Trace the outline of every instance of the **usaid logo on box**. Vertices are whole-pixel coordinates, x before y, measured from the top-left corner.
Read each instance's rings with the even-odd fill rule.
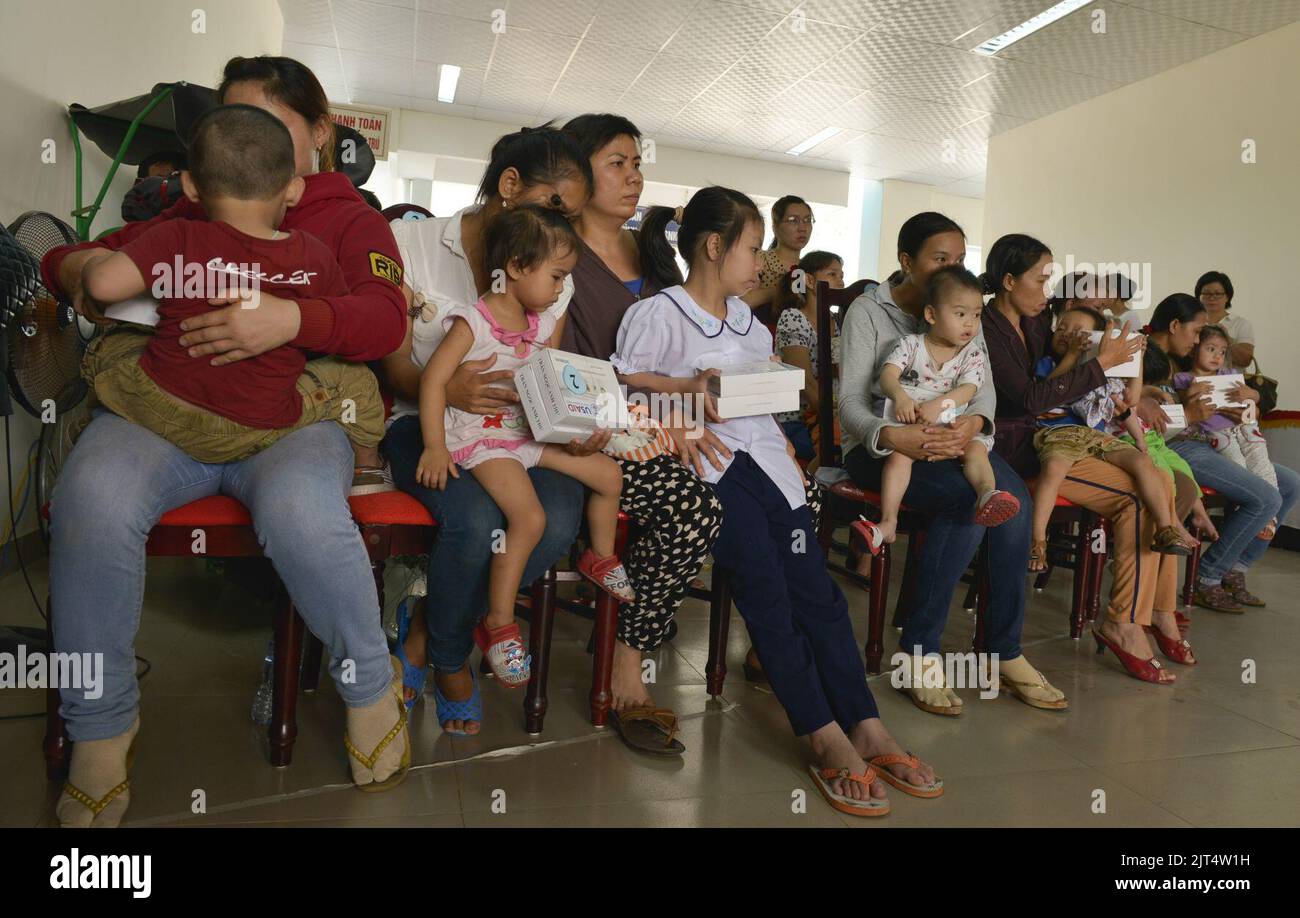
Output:
[[[545,347],[537,351],[515,373],[515,382],[524,412],[536,441],[546,443],[566,443],[575,438],[584,440],[600,427],[624,429],[628,426],[626,401],[610,362]]]

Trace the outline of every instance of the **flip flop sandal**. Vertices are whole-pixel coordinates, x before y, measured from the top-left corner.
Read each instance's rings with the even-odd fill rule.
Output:
[[[433,682],[437,721],[445,733],[455,736],[471,736],[476,735],[464,730],[451,730],[443,725],[455,720],[483,722],[483,705],[476,674],[473,667],[469,667],[473,689],[469,698],[457,701],[447,699],[439,689],[436,678]]]
[[[368,793],[380,793],[392,790],[402,783],[409,773],[411,764],[411,751],[410,734],[407,728],[407,709],[399,690],[394,687],[393,693],[397,702],[398,720],[390,730],[379,742],[368,756],[361,753],[354,745],[345,733],[344,744],[348,753],[373,772],[373,768],[382,754],[399,734],[403,737],[404,746],[398,770],[382,782],[373,782],[363,785],[357,785],[358,790]],[[400,679],[401,675],[401,663],[392,657],[394,675]]]
[[[921,700],[909,687],[899,687],[898,690],[906,695],[918,709],[926,712],[943,716],[961,716],[963,705],[954,705],[942,706],[930,704]]]
[[[1033,540],[1029,557],[1029,562],[1028,571],[1031,573],[1040,573],[1044,572],[1048,569],[1047,558],[1047,540]]]
[[[984,504],[977,509],[973,520],[974,524],[986,527],[996,527],[1008,521],[1020,511],[1020,502],[1014,495],[1004,491],[995,490]]]
[[[918,758],[910,753],[903,754],[885,754],[868,759],[868,764],[875,768],[877,776],[904,793],[921,798],[933,798],[942,796],[944,785],[942,779],[937,778],[928,785],[915,785],[891,773],[885,766],[895,764],[899,764],[915,770],[922,764]]]
[[[864,800],[855,799],[835,792],[830,786],[830,781],[838,779],[851,781],[861,784],[869,789],[877,776],[877,772],[869,766],[863,775],[851,774],[848,769],[819,768],[811,763],[808,770],[826,802],[840,812],[859,817],[878,817],[887,815],[890,811],[890,804],[885,799],[870,797]]]
[[[70,798],[88,809],[92,812],[92,822],[90,827],[94,828],[94,820],[118,797],[129,790],[131,782],[129,776],[135,757],[136,742],[138,738],[138,734],[132,740],[126,756],[126,769],[128,777],[111,789],[102,797],[96,800],[74,785],[69,780],[64,782],[62,789]]]
[[[610,721],[624,742],[633,750],[651,755],[665,757],[682,755],[686,747],[674,737],[678,731],[677,716],[671,709],[645,705],[620,712],[610,711]]]
[[[1192,547],[1183,542],[1181,536],[1176,528],[1172,526],[1167,526],[1158,530],[1154,535],[1151,550],[1158,553],[1179,556],[1190,556],[1193,551]]]
[[[1029,693],[1032,689],[1045,687],[1048,681],[1039,673],[1040,681],[1034,683],[1017,681],[1004,674],[998,676],[1000,687],[1004,688],[1012,695],[1029,706],[1045,710],[1065,710],[1069,708],[1068,698],[1062,698],[1056,701],[1048,701],[1035,698]]]
[[[413,698],[404,701],[408,712],[423,697],[427,675],[427,667],[418,667],[410,663],[404,652],[404,644],[409,633],[411,621],[411,612],[408,604],[413,599],[423,598],[408,596],[401,601],[397,609],[398,632],[393,654],[401,664],[403,689],[409,688],[414,689]]]

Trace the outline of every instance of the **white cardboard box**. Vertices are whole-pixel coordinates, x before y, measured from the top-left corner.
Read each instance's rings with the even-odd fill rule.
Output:
[[[1186,422],[1184,406],[1180,404],[1168,404],[1160,406],[1168,421],[1165,432],[1166,436],[1183,429],[1187,426]]]
[[[574,438],[585,439],[599,427],[627,428],[627,404],[610,362],[544,347],[535,353],[514,373],[515,385],[535,440],[545,443],[567,443]]]
[[[720,396],[715,398],[715,404],[719,416],[725,420],[735,418],[799,410],[800,401],[800,390],[788,390],[748,395]]]
[[[1213,389],[1210,393],[1211,402],[1215,408],[1242,408],[1247,407],[1247,403],[1243,401],[1233,401],[1228,398],[1228,393],[1239,386],[1244,385],[1244,375],[1239,373],[1234,374],[1194,377],[1194,383],[1209,383]]]
[[[709,390],[715,397],[725,398],[755,396],[772,393],[793,392],[797,393],[804,388],[804,371],[797,367],[771,360],[763,360],[718,367],[721,375],[709,380]]]
[[[1127,362],[1106,371],[1106,377],[1131,378],[1140,376],[1142,371],[1142,355],[1140,351]],[[1103,332],[1098,331],[1090,333],[1091,346],[1084,356],[1084,360],[1096,358],[1099,352],[1099,346]],[[1143,337],[1140,332],[1130,332],[1128,339],[1130,340]],[[1111,331],[1111,338],[1118,338],[1121,329],[1117,328]]]
[[[156,326],[161,320],[157,309],[158,303],[154,298],[146,294],[110,305],[105,308],[105,316],[113,320],[148,326]]]

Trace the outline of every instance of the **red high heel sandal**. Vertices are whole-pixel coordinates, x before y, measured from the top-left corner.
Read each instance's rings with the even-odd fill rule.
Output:
[[[1191,619],[1186,615],[1179,611],[1175,611],[1175,617],[1181,634],[1184,636],[1189,632],[1191,625]]]
[[[1093,628],[1092,633],[1097,643],[1097,653],[1102,655],[1107,647],[1115,654],[1129,675],[1142,681],[1157,684],[1168,684],[1175,681],[1176,677],[1173,673],[1165,671],[1157,659],[1141,659],[1125,651]]]
[[[1160,650],[1167,658],[1179,664],[1191,666],[1197,663],[1190,644],[1186,639],[1182,638],[1176,640],[1168,637],[1153,626],[1144,626],[1147,632],[1153,635]]]

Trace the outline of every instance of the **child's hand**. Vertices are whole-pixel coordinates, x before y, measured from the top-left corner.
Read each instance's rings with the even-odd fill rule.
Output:
[[[934,399],[918,405],[917,412],[919,421],[928,426],[932,426],[938,423],[942,414],[950,405],[951,399]]]
[[[917,423],[919,417],[915,400],[903,393],[894,403],[894,412],[898,421],[907,424]]]
[[[449,475],[454,478],[459,478],[458,469],[445,445],[423,449],[417,467],[415,479],[423,486],[430,489],[445,490]]]
[[[1082,356],[1091,346],[1090,334],[1085,330],[1079,330],[1072,335],[1067,343],[1067,353],[1073,354],[1076,358]]]

